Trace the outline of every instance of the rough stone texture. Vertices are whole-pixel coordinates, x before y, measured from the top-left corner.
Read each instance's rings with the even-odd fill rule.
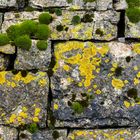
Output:
[[[13,7],[17,7],[17,0],[0,0],[0,8],[4,8]]]
[[[15,52],[15,46],[13,46],[9,44],[2,46],[0,46],[0,53],[9,54],[14,54]]]
[[[32,41],[32,46],[30,50],[29,51],[18,48],[17,53],[17,55],[15,63],[14,68],[20,70],[28,70],[37,69],[46,71],[48,69],[51,59],[51,44],[52,43],[48,42],[48,48],[44,51],[40,51],[37,47],[36,45],[37,41],[35,40]]]
[[[126,10],[124,9],[128,8],[128,6],[126,0],[114,0],[115,2],[114,1],[114,6],[115,10]]]
[[[103,0],[97,0],[96,3],[96,10],[102,10],[100,11],[105,10],[112,9],[113,7],[112,0],[105,0],[107,1]]]
[[[137,23],[133,23],[129,21],[128,17],[126,17],[126,24],[125,37],[128,38],[139,38],[140,40],[140,21]]]
[[[55,129],[57,130],[45,130],[39,131],[33,134],[30,133],[26,131],[21,131],[19,135],[19,140],[56,140],[54,139],[61,140],[67,140],[66,136],[67,138],[67,130],[61,130],[63,129],[59,130]]]
[[[54,73],[51,79],[52,86],[53,101],[52,106],[53,110],[53,114],[55,118],[55,126],[81,127],[84,128],[88,127],[107,126],[137,126],[140,124],[140,120],[139,111],[140,113],[139,98],[139,76],[140,44],[127,44],[116,42],[103,43],[81,42],[71,41],[73,42],[59,43],[54,46],[54,52],[56,59],[56,63],[54,69]],[[74,104],[78,104],[77,106]]]
[[[2,54],[0,54],[0,71],[6,70],[8,68],[9,62],[9,56]]]
[[[139,140],[140,138],[140,130],[138,129],[109,129],[105,130],[76,130],[69,134],[71,135],[68,136],[68,140]]]
[[[18,134],[17,130],[15,128],[11,128],[4,126],[0,125],[0,140],[17,140]]]
[[[62,16],[57,16],[54,14],[52,15],[54,19],[52,23],[51,22],[50,27],[52,31],[51,38],[49,39],[54,40],[62,40],[77,39],[86,40],[90,39],[103,40],[111,40],[117,37],[117,24],[119,20],[120,14],[119,12],[111,11],[112,10],[100,12],[95,11],[97,12],[74,11],[76,12],[72,11],[63,10],[62,12]],[[37,12],[33,11],[35,12],[23,12],[19,13],[19,18],[14,18],[16,17],[16,13],[6,13],[4,17],[4,21],[2,25],[2,32],[5,32],[8,27],[14,24],[16,24],[21,22],[24,20],[30,19],[37,20],[39,15],[41,14],[41,12]],[[82,19],[85,15],[89,15],[93,18],[90,19],[93,21],[89,22],[81,22],[80,24],[76,25],[72,25],[72,20],[74,15],[75,16],[77,15]],[[69,29],[67,30],[61,31],[61,32],[56,29],[58,25],[63,25],[65,30],[67,28]]]
[[[40,127],[42,127],[46,126],[46,119],[47,111],[46,111],[48,95],[48,87],[49,83],[47,75],[45,72],[30,73],[26,73],[26,71],[16,72],[18,71],[13,71],[13,73],[10,71],[4,71],[0,72],[0,110],[1,114],[0,115],[0,124],[8,124],[12,126],[18,126],[33,123],[39,123]]]

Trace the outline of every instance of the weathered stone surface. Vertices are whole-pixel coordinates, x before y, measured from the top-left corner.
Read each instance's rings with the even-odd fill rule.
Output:
[[[17,140],[18,134],[17,130],[14,128],[12,128],[0,125],[0,140]]]
[[[0,54],[0,71],[6,70],[8,66],[9,62],[9,56],[2,54]]]
[[[12,126],[17,126],[34,123],[39,123],[40,127],[44,127],[46,124],[46,117],[47,113],[46,106],[47,108],[48,88],[49,83],[47,75],[45,72],[30,73],[32,72],[27,73],[24,71],[19,72],[15,71],[11,72],[12,71],[3,71],[1,72],[0,73],[0,110],[1,114],[0,115],[0,124],[8,124]]]
[[[117,24],[119,20],[120,13],[118,12],[113,11],[109,10],[109,11],[96,12],[74,11],[76,12],[72,11],[63,10],[62,12],[62,16],[57,16],[54,14],[52,15],[54,20],[53,21],[50,25],[51,31],[52,32],[51,35],[50,39],[53,40],[62,40],[77,39],[86,40],[90,39],[105,40],[111,40],[117,37]],[[19,18],[15,18],[16,14],[17,13],[6,13],[5,16],[4,21],[2,25],[2,32],[5,32],[8,27],[14,24],[22,22],[24,20],[30,19],[37,20],[38,16],[39,16],[40,12],[34,12],[36,11],[32,12],[23,12],[19,13]],[[72,25],[72,20],[74,16],[76,16],[77,15],[81,18],[82,22],[77,25]],[[62,30],[64,31],[58,31],[57,28],[60,25],[62,25],[64,29]]]
[[[62,1],[58,0],[29,0],[29,6],[33,7],[34,8],[38,8],[40,9],[48,7],[65,7],[73,9],[81,9],[85,8],[83,9],[89,8],[87,9],[91,8],[89,9],[95,9],[96,5],[96,2],[93,0],[93,2],[84,2],[89,0],[79,0],[81,1],[77,0],[60,0]],[[72,2],[67,2],[70,1]]]
[[[139,92],[140,86],[139,82],[140,72],[139,62],[140,58],[140,43],[131,44],[127,44],[116,42],[103,43],[81,42],[71,41],[73,42],[59,43],[54,46],[54,54],[56,58],[56,63],[54,69],[54,73],[51,79],[51,83],[53,98],[52,109],[53,107],[53,114],[55,118],[55,126],[82,127],[113,126],[138,126],[140,123],[140,104],[139,106],[140,97]]]
[[[68,136],[68,140],[139,140],[140,138],[140,130],[138,129],[108,129],[104,130],[76,130],[69,134],[71,135]]]
[[[0,46],[0,53],[9,54],[14,54],[15,52],[15,46],[13,46],[9,44],[2,46]]]
[[[125,36],[127,38],[139,38],[140,40],[140,20],[138,23],[134,23],[130,22],[128,18],[126,16],[126,23]]]
[[[114,8],[117,10],[126,10],[124,9],[128,8],[128,6],[126,0],[114,0]]]
[[[96,3],[96,10],[102,10],[100,11],[105,10],[112,9],[113,8],[112,1],[113,0],[97,0]]]
[[[0,3],[0,8],[4,8],[13,7],[17,7],[17,0],[1,0]]]
[[[66,136],[67,138],[67,130],[61,130],[63,129],[59,130],[45,130],[39,131],[33,134],[30,133],[26,131],[21,131],[19,135],[20,139],[19,137],[19,140],[56,140],[54,139],[61,140],[67,140]]]
[[[37,41],[35,40],[32,41],[32,46],[30,50],[29,51],[18,48],[17,51],[17,56],[15,61],[14,68],[20,70],[28,70],[37,69],[45,71],[48,69],[51,59],[51,44],[52,43],[48,42],[48,48],[45,50],[41,51],[37,48],[36,43],[37,45]]]

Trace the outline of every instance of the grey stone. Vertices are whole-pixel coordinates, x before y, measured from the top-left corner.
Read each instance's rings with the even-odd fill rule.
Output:
[[[0,0],[0,8],[4,8],[13,7],[17,7],[17,0]]]
[[[38,131],[33,134],[30,133],[25,130],[26,131],[21,131],[19,135],[19,140],[56,140],[54,139],[61,140],[66,140],[67,138],[67,130],[63,129],[59,130],[56,129],[52,130],[44,130]]]
[[[69,140],[74,140],[72,139],[79,140],[96,140],[94,139],[99,140],[110,140],[112,139],[119,140],[123,139],[121,140],[139,140],[140,138],[140,130],[135,128],[131,129],[110,129],[98,130],[100,129],[96,130],[97,129],[93,130],[75,130],[69,134],[68,139]]]
[[[37,69],[45,71],[48,70],[49,65],[51,60],[51,44],[52,43],[48,42],[48,48],[45,50],[41,51],[37,48],[36,43],[37,45],[37,41],[36,40],[32,40],[32,46],[30,50],[28,51],[29,50],[24,50],[20,48],[17,49],[17,55],[14,66],[15,69],[24,70],[28,70]]]
[[[16,71],[4,71],[0,72],[0,100],[0,110],[1,114],[0,119],[0,124],[8,125],[16,127],[21,126],[28,125],[34,123],[38,123],[40,127],[44,127],[46,126],[46,122],[47,116],[46,118],[47,113],[46,106],[47,108],[48,90],[49,86],[49,82],[47,74],[44,72],[40,72],[34,73],[23,71],[20,72]]]
[[[55,127],[78,127],[87,128],[102,126],[138,126],[140,122],[140,118],[139,111],[140,113],[139,99],[140,95],[139,94],[139,79],[140,69],[139,65],[140,61],[140,44],[138,43],[127,44],[119,42],[99,43],[87,42],[69,41],[71,42],[59,43],[54,46],[54,53],[56,62],[53,75],[51,79],[51,83],[53,98],[52,106],[53,110],[53,114],[55,119]]]
[[[100,11],[104,10],[113,9],[113,7],[112,0],[97,0],[96,3],[96,10],[102,10]]]
[[[18,135],[18,131],[14,128],[12,128],[0,125],[0,139],[3,140],[17,140]]]
[[[128,8],[128,4],[127,4],[126,0],[115,0],[116,2],[114,4],[114,8],[117,10],[124,10]]]
[[[15,52],[15,46],[13,46],[9,44],[2,46],[0,46],[0,53],[9,54],[14,54]]]
[[[2,54],[0,54],[0,71],[6,70],[8,68],[9,62],[9,56]]]

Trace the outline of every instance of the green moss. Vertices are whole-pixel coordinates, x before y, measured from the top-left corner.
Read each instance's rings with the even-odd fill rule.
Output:
[[[15,16],[15,18],[20,18],[20,14],[18,13],[16,13]]]
[[[12,40],[14,40],[18,37],[22,35],[21,31],[20,30],[20,25],[19,24],[17,25],[12,25],[6,30],[8,37]]]
[[[27,50],[29,50],[31,47],[31,43],[32,45],[31,39],[28,37],[30,36],[24,35],[23,36],[17,37],[14,42],[15,42],[15,45],[20,48]]]
[[[73,17],[71,22],[72,22],[73,25],[76,25],[80,23],[81,22],[81,18],[77,15]]]
[[[30,12],[34,11],[35,9],[29,6],[25,8],[25,11]]]
[[[51,32],[48,25],[43,24],[39,24],[37,28],[36,37],[41,40],[49,39],[47,38],[50,36]]]
[[[87,3],[88,2],[93,2],[97,0],[82,0]]]
[[[50,24],[52,21],[52,16],[48,13],[43,13],[39,15],[39,22],[42,24]]]
[[[131,8],[140,7],[140,1],[138,0],[126,0],[128,4],[128,7]]]
[[[84,107],[78,102],[73,102],[71,107],[74,111],[75,113],[80,114],[84,111]]]
[[[31,36],[35,35],[36,31],[37,31],[37,27],[38,23],[34,21],[30,20],[28,20],[24,21],[24,22],[20,24],[20,27],[21,33],[25,35],[25,34]]]
[[[129,10],[128,8],[126,12],[127,16],[132,23],[136,23],[140,21],[140,8],[129,8]]]
[[[47,49],[48,45],[47,41],[41,40],[42,41],[38,41],[37,44],[37,48],[42,51]]]
[[[118,66],[115,70],[115,76],[121,76],[122,74],[123,68],[119,66],[119,68]]]
[[[59,132],[57,131],[53,131],[52,135],[54,139],[58,139],[60,136],[59,137]]]
[[[72,3],[74,1],[72,0],[67,0],[68,3]]]
[[[56,28],[56,30],[60,32],[64,30],[64,26],[60,24],[61,25],[57,25]]]
[[[36,123],[33,123],[27,126],[27,129],[30,133],[34,133],[38,131],[38,127]]]
[[[10,43],[10,40],[8,36],[6,35],[8,34],[0,34],[0,46],[3,46]]]
[[[60,8],[56,8],[55,11],[55,12],[57,16],[61,16],[62,14],[62,10]]]
[[[94,15],[92,14],[85,14],[81,20],[81,21],[85,23],[92,22],[93,20]]]
[[[104,32],[100,29],[98,28],[95,33],[101,36],[105,35],[104,34]]]
[[[131,98],[136,99],[138,97],[138,93],[137,89],[133,88],[129,89],[127,92],[127,96]]]

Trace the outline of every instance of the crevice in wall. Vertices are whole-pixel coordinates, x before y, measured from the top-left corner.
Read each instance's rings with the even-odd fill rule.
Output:
[[[120,12],[120,19],[117,25],[118,29],[118,33],[117,31],[118,35],[117,33],[117,38],[125,37],[125,10],[124,10]]]

